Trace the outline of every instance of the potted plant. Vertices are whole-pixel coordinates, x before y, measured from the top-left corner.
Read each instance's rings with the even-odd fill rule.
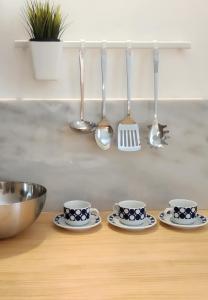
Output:
[[[57,80],[59,76],[59,72],[63,46],[63,42],[60,40],[61,36],[64,31],[65,27],[65,22],[63,18],[61,13],[60,6],[55,6],[48,1],[43,2],[36,0],[32,0],[27,2],[24,10],[24,17],[26,21],[27,30],[29,34],[30,38],[30,45],[34,70],[35,78],[39,80]]]

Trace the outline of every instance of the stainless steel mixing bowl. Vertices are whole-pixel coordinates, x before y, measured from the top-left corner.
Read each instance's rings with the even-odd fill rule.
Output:
[[[0,181],[0,239],[14,236],[21,232],[32,224],[36,220],[43,208],[46,199],[46,195],[47,191],[45,187],[37,184],[20,182],[10,182]]]

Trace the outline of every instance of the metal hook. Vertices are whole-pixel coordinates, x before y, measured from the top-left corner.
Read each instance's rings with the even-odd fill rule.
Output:
[[[107,47],[107,40],[103,40],[102,43],[102,49],[106,49]]]
[[[131,40],[127,40],[126,43],[126,47],[127,49],[131,49],[132,47],[132,41]]]
[[[153,49],[157,50],[158,49],[159,49],[158,45],[158,41],[156,40],[154,40],[153,43],[154,47],[153,45]]]
[[[86,46],[86,44],[85,40],[80,40],[80,49],[82,52],[83,54]]]

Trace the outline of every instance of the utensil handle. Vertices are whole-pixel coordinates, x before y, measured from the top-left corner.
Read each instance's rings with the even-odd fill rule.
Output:
[[[85,51],[83,43],[82,44],[79,51],[79,57],[80,73],[80,88],[81,96],[80,113],[80,119],[83,120],[84,120],[84,53]]]
[[[106,78],[107,62],[107,50],[105,44],[103,44],[101,51],[101,65],[102,81],[102,117],[104,118],[106,115]]]
[[[158,111],[158,103],[159,85],[159,48],[156,48],[156,46],[153,50],[153,56],[154,74],[154,115],[155,119],[157,119]]]
[[[132,48],[129,44],[126,49],[126,62],[127,78],[127,104],[128,116],[130,116],[131,108],[131,82],[132,64]]]

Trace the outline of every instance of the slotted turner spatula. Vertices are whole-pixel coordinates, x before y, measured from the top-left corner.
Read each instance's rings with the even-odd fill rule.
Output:
[[[118,149],[122,151],[137,151],[141,150],[140,138],[139,133],[139,127],[137,123],[131,118],[131,76],[132,54],[132,48],[133,47],[129,46],[126,49],[126,61],[127,83],[127,117],[125,118],[121,121],[120,122],[118,126]]]

